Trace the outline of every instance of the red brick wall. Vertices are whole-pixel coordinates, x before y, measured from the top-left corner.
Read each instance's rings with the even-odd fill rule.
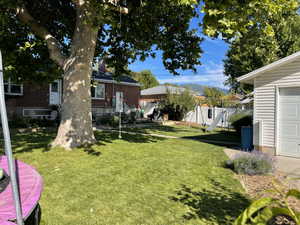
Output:
[[[19,96],[5,95],[6,100],[7,110],[10,115],[16,113],[17,108],[19,109],[24,107],[37,108],[45,108],[49,107],[49,84],[42,85],[32,84],[23,84],[23,95]],[[105,85],[105,100],[92,100],[92,107],[112,107],[112,102],[113,92],[122,91],[124,94],[124,100],[128,106],[133,106],[138,107],[140,95],[140,87],[134,86],[113,84],[107,83]]]
[[[93,99],[92,102],[92,107],[112,107],[112,99],[116,92],[123,92],[124,98],[125,103],[129,106],[136,107],[138,107],[140,96],[140,87],[136,86],[124,85],[114,84],[108,83],[106,84],[105,85],[105,100],[99,100]]]
[[[21,107],[43,108],[47,108],[49,105],[49,85],[41,85],[25,83],[23,86],[23,95],[20,96],[16,95],[5,95],[6,104],[8,113],[10,115],[17,113],[17,109]],[[22,114],[22,112],[18,112],[18,114]]]

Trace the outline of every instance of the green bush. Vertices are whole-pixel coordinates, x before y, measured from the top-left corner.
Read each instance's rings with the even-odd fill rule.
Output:
[[[240,112],[242,113],[237,113],[232,115],[229,119],[229,122],[236,131],[237,131],[240,135],[242,126],[252,126],[253,122],[253,116],[251,114],[244,112]]]
[[[15,117],[9,121],[9,127],[12,128],[23,128],[48,127],[53,127],[57,125],[57,121],[44,119],[37,119],[22,117]]]
[[[274,171],[274,158],[264,153],[256,151],[254,151],[248,154],[243,154],[238,156],[234,159],[231,161],[227,162],[227,166],[228,168],[232,168],[235,172],[239,174],[258,175],[268,174]]]
[[[102,125],[106,126],[117,127],[119,124],[119,117],[114,115],[105,115],[98,117],[96,120],[96,125]]]

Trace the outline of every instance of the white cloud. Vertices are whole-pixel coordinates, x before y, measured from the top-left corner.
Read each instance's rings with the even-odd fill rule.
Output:
[[[161,83],[173,83],[182,84],[191,83],[195,83],[203,85],[215,86],[216,87],[225,88],[224,83],[226,79],[226,78],[223,72],[223,65],[218,65],[214,63],[211,61],[206,64],[202,69],[203,69],[203,73],[189,75],[185,75],[175,76],[172,78],[163,78],[159,79],[160,84]]]

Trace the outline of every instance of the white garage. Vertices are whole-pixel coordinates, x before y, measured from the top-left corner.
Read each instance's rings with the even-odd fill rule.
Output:
[[[300,51],[294,54],[277,61],[238,78],[238,81],[254,85],[254,126],[253,133],[255,149],[272,154],[300,158]]]

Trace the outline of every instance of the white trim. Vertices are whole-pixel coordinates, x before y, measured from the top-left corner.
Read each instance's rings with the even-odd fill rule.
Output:
[[[99,85],[103,85],[104,89],[104,97],[102,98],[92,97],[91,95],[91,99],[98,100],[105,100],[106,94],[106,85],[101,83],[97,84],[96,85],[96,86]],[[96,93],[96,87],[92,86],[91,88],[94,87],[95,89],[95,95]],[[91,94],[92,96],[92,93]]]
[[[280,96],[279,91],[279,86],[277,85],[275,85],[275,119],[274,117],[275,123],[275,132],[274,136],[275,140],[274,139],[275,149],[275,155],[278,155],[279,147],[279,142],[278,138],[279,130],[279,106],[280,108],[279,101]]]
[[[275,85],[276,92],[275,107],[275,155],[280,155],[278,154],[279,150],[279,142],[278,138],[279,130],[279,119],[280,100],[280,88],[287,88],[300,87],[300,85],[298,84],[293,84],[289,85]]]
[[[44,117],[51,116],[51,112],[53,110],[49,109],[44,108],[46,109],[36,108],[23,108],[22,113],[23,117]],[[25,110],[36,111],[49,111],[50,113],[49,115],[25,115],[24,111],[27,111]]]
[[[11,78],[8,78],[7,82],[4,81],[4,85],[8,85],[8,92],[5,92],[5,95],[18,96],[22,96],[23,94],[23,84],[12,83]],[[12,93],[11,90],[11,85],[20,86],[21,93]]]
[[[132,86],[139,86],[140,88],[141,84],[137,83],[123,82],[119,82],[115,80],[109,80],[103,79],[93,78],[93,80],[98,81],[104,83],[111,83],[123,85]]]
[[[52,88],[52,83],[57,82],[58,84],[58,93],[59,103],[57,105],[61,105],[62,101],[62,80],[60,79],[56,79],[58,80],[55,80],[51,83],[49,83],[49,105],[55,105],[57,104],[51,104],[50,100],[51,96]]]
[[[295,60],[299,57],[300,57],[300,51],[297,52],[291,55],[276,61],[272,63],[260,68],[253,71],[249,73],[244,75],[237,78],[237,81],[240,82],[246,83],[253,84],[253,79],[258,76],[264,72],[274,69],[280,66],[291,62]]]

